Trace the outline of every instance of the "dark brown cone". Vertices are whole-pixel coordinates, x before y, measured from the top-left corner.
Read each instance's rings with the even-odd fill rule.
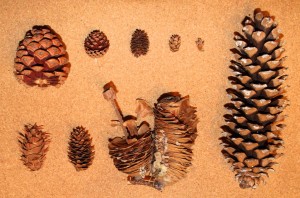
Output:
[[[107,37],[104,33],[99,30],[95,30],[91,32],[90,33],[86,38],[84,42],[84,45],[86,53],[93,58],[97,58],[101,57],[106,54],[106,53],[108,50],[110,45],[109,41]]]
[[[179,50],[181,43],[181,37],[179,35],[175,34],[171,36],[169,42],[169,46],[171,51],[173,52],[177,52]]]
[[[279,149],[282,148],[283,142],[280,136],[281,131],[285,126],[280,122],[284,120],[282,112],[287,105],[287,100],[283,94],[286,90],[282,85],[287,75],[283,74],[286,67],[282,65],[284,58],[280,58],[281,54],[284,50],[281,46],[280,32],[275,21],[264,12],[259,11],[255,14],[254,19],[246,17],[243,24],[243,29],[244,35],[236,34],[236,60],[232,61],[231,69],[235,72],[234,76],[228,77],[234,87],[226,90],[231,97],[231,102],[224,106],[231,110],[231,114],[224,115],[227,124],[221,127],[224,131],[222,139],[224,147],[223,153],[228,162],[232,164],[232,168],[235,173],[241,188],[256,188],[268,175],[268,173],[276,163],[274,159],[282,155]]]
[[[36,124],[32,125],[29,124],[24,126],[24,133],[19,133],[20,137],[19,138],[19,142],[21,149],[22,154],[21,157],[22,162],[23,161],[24,165],[28,167],[31,171],[35,171],[40,169],[43,165],[50,141],[49,134],[45,132],[42,131],[42,126],[37,126]]]
[[[133,56],[138,57],[142,55],[146,55],[149,49],[149,41],[147,33],[144,30],[136,29],[132,36],[131,43],[131,52],[135,55]]]
[[[75,128],[74,128],[70,136],[68,151],[68,156],[71,163],[73,164],[77,171],[85,170],[91,165],[94,158],[94,146],[92,146],[92,139],[89,134],[87,129],[83,128],[85,127],[79,126]]]
[[[24,39],[21,42],[20,40],[16,55],[14,69],[15,67],[15,74],[19,81],[25,83],[26,85],[33,86],[46,87],[50,85],[59,87],[64,82],[68,76],[70,69],[70,65],[66,48],[62,41],[61,37],[50,28],[50,26],[33,26],[32,30],[27,31]]]

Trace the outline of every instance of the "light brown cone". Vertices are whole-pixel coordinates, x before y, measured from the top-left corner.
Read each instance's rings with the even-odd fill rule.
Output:
[[[77,171],[85,170],[92,164],[94,157],[94,147],[92,144],[92,139],[89,134],[87,129],[83,128],[85,127],[79,126],[75,128],[74,128],[71,133],[70,135],[68,151],[68,156],[71,163],[73,164]]]
[[[275,159],[282,155],[280,150],[283,145],[283,141],[280,136],[281,131],[285,126],[281,123],[284,119],[282,112],[287,104],[287,98],[282,94],[286,91],[282,84],[287,76],[283,73],[286,68],[282,65],[284,58],[281,58],[281,54],[284,50],[281,45],[279,30],[275,21],[266,13],[258,10],[255,14],[253,19],[248,17],[244,20],[243,35],[237,34],[235,38],[237,47],[236,51],[236,60],[233,60],[231,68],[236,74],[228,78],[234,86],[226,91],[231,97],[231,102],[225,105],[226,108],[230,109],[231,113],[224,116],[227,124],[221,127],[224,131],[222,139],[224,147],[223,152],[225,157],[231,165],[241,188],[256,188],[259,184],[264,182],[274,164],[276,164]]]
[[[25,125],[24,131],[23,133],[19,133],[20,137],[19,138],[19,142],[21,149],[22,154],[21,157],[22,162],[23,160],[24,165],[28,167],[31,171],[35,171],[40,169],[43,165],[50,141],[48,133],[42,131],[42,126],[39,126],[35,124],[33,125],[27,124],[29,125]]]
[[[68,76],[70,69],[70,65],[66,48],[62,41],[61,37],[56,33],[48,26],[33,26],[32,30],[27,31],[24,39],[20,41],[17,50],[14,67],[16,76],[19,81],[27,85],[32,86],[46,87],[50,85],[58,87],[63,84]]]
[[[90,33],[86,38],[84,42],[84,45],[86,53],[93,58],[97,58],[101,57],[106,54],[110,46],[109,40],[105,34],[99,30],[95,30],[91,32]]]
[[[181,45],[181,37],[179,35],[175,34],[171,36],[169,42],[169,46],[171,51],[173,52],[177,52],[179,49]]]

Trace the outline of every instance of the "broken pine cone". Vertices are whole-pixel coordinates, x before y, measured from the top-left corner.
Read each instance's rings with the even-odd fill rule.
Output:
[[[281,45],[280,37],[280,32],[275,21],[266,13],[258,10],[255,14],[253,19],[246,17],[243,24],[243,31],[244,35],[237,34],[235,38],[237,47],[236,52],[236,60],[233,60],[231,68],[236,74],[228,78],[235,87],[227,89],[227,93],[232,97],[231,102],[224,106],[231,110],[231,114],[224,115],[227,124],[221,127],[224,131],[222,139],[224,147],[223,152],[225,157],[231,165],[241,188],[256,188],[260,183],[264,182],[270,170],[273,170],[273,165],[276,164],[275,159],[282,155],[280,149],[283,145],[283,141],[280,136],[281,132],[285,125],[281,123],[285,117],[282,112],[287,105],[287,98],[283,95],[285,88],[282,84],[287,76],[283,73],[285,69],[281,55],[284,50]]]
[[[77,171],[85,170],[91,165],[94,158],[94,146],[92,146],[92,139],[89,134],[87,129],[83,128],[85,127],[79,126],[75,128],[74,128],[71,133],[70,135],[68,151],[68,156],[71,163],[73,164]]]
[[[178,51],[180,47],[181,43],[181,37],[179,35],[175,34],[171,36],[169,42],[169,46],[171,51],[174,52]]]
[[[107,37],[102,31],[98,30],[95,30],[91,32],[90,33],[86,38],[84,42],[84,45],[86,53],[93,58],[97,58],[101,57],[106,54],[110,46],[110,45],[109,41]]]
[[[22,156],[21,154],[21,159],[26,167],[28,167],[31,171],[35,171],[40,169],[43,165],[50,141],[49,134],[43,131],[42,130],[42,126],[38,126],[37,124],[32,125],[28,124],[29,125],[25,125],[23,133],[19,132],[19,144],[21,148]]]
[[[199,37],[196,41],[196,43],[198,50],[203,51],[204,42],[205,41],[200,38]]]
[[[32,30],[27,31],[23,40],[19,42],[16,55],[14,69],[15,67],[15,74],[19,81],[27,85],[31,86],[46,87],[50,85],[58,87],[65,81],[68,76],[70,69],[70,65],[66,48],[62,41],[61,37],[50,28],[51,27],[46,25],[44,26],[33,26]]]
[[[132,36],[131,43],[131,51],[135,57],[138,57],[142,55],[146,55],[149,49],[149,41],[147,33],[144,30],[136,29]]]
[[[155,119],[155,129],[151,130],[148,123],[144,121],[139,124],[137,122],[140,118],[135,119],[134,117],[124,118],[116,102],[116,90],[110,86],[104,93],[104,97],[113,104],[119,119],[120,125],[123,129],[124,133],[124,137],[116,137],[109,140],[109,153],[113,159],[115,165],[118,170],[128,174],[128,181],[133,184],[151,186],[158,190],[162,190],[166,186],[178,181],[186,175],[188,166],[191,166],[192,156],[192,147],[197,135],[197,130],[196,126],[198,122],[195,112],[195,108],[189,105],[189,97],[182,97],[177,93],[171,93],[163,94],[159,99],[154,109],[149,106],[144,100],[139,99],[138,107],[136,111],[137,115],[149,115],[154,111]],[[152,109],[151,113],[148,110]]]

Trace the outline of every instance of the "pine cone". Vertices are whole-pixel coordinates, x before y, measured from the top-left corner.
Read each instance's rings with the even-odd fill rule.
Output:
[[[175,34],[171,36],[169,42],[170,50],[173,52],[175,52],[179,50],[181,43],[181,37],[179,35]]]
[[[31,171],[35,171],[40,169],[42,166],[45,159],[45,156],[48,150],[48,146],[50,142],[49,135],[48,133],[42,131],[42,126],[37,126],[36,124],[32,125],[28,124],[29,125],[25,125],[24,134],[23,133],[19,133],[20,137],[19,138],[19,142],[21,149],[22,154],[21,157],[22,162],[23,161],[24,165],[28,167]]]
[[[155,106],[155,131],[151,131],[147,122],[144,121],[138,126],[135,118],[130,117],[124,120],[116,102],[116,91],[111,87],[104,92],[104,96],[107,100],[111,101],[117,113],[119,119],[120,125],[123,129],[125,137],[117,137],[109,140],[109,153],[113,159],[117,169],[129,175],[127,180],[133,184],[145,185],[153,187],[160,190],[168,184],[175,182],[184,177],[187,168],[191,165],[192,155],[191,147],[195,140],[197,131],[196,127],[197,123],[197,119],[195,113],[195,108],[190,106],[188,97],[181,98],[180,94],[166,94],[162,95]],[[149,109],[153,109],[144,101],[140,99],[136,113],[143,117],[150,114]]]
[[[32,30],[27,31],[24,40],[20,41],[17,51],[15,61],[15,74],[19,80],[27,85],[32,86],[47,87],[48,85],[59,86],[63,83],[68,76],[70,69],[70,65],[68,61],[68,57],[65,46],[62,41],[59,35],[54,32],[49,26],[33,26]]]
[[[86,53],[93,58],[97,58],[101,57],[106,54],[106,53],[108,50],[110,45],[109,41],[104,33],[99,30],[95,30],[91,32],[90,33],[86,38],[84,42],[84,45]]]
[[[196,43],[198,50],[203,51],[204,42],[205,41],[200,38],[199,37],[196,41]]]
[[[68,156],[71,163],[73,164],[77,171],[85,170],[91,165],[94,158],[94,146],[91,145],[92,141],[92,139],[89,134],[87,129],[83,128],[85,127],[79,126],[75,128],[74,128],[70,136]]]
[[[286,77],[283,73],[286,68],[282,65],[284,58],[279,58],[284,50],[281,46],[280,36],[280,32],[275,21],[264,12],[260,11],[255,14],[254,19],[246,17],[243,28],[244,36],[239,34],[235,37],[237,46],[236,55],[236,60],[232,61],[233,65],[231,67],[236,75],[228,78],[235,87],[227,89],[227,93],[232,96],[231,103],[224,105],[233,112],[224,116],[227,125],[222,127],[224,133],[222,139],[224,146],[223,153],[226,158],[231,164],[241,188],[256,188],[260,183],[264,181],[265,176],[268,176],[268,171],[275,165],[274,159],[281,156],[280,149],[283,143],[280,134],[284,126],[280,122],[284,120],[284,116],[281,113],[287,104],[287,100],[283,95],[285,89],[282,84]]]
[[[135,55],[133,56],[138,57],[142,55],[146,55],[149,49],[149,41],[147,33],[144,30],[136,29],[132,36],[131,43],[131,52]]]

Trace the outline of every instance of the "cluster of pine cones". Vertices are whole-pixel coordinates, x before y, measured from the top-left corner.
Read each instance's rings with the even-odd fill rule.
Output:
[[[233,170],[241,188],[255,188],[261,183],[265,182],[265,178],[276,163],[275,159],[282,155],[281,150],[283,143],[281,132],[285,125],[281,123],[285,117],[282,113],[289,102],[284,95],[286,89],[283,84],[287,76],[284,72],[286,68],[283,63],[286,57],[282,57],[283,50],[281,38],[281,32],[273,18],[268,13],[256,10],[253,19],[247,16],[243,23],[243,34],[237,33],[235,37],[236,42],[235,57],[230,68],[235,72],[229,79],[233,87],[226,90],[231,97],[231,101],[224,106],[231,111],[224,116],[227,125],[222,126],[223,134],[221,140],[224,147],[222,152]],[[117,169],[128,175],[128,181],[134,184],[148,185],[159,190],[170,184],[176,182],[185,176],[192,160],[192,147],[197,136],[197,123],[196,108],[190,105],[188,96],[183,97],[175,92],[163,94],[152,107],[145,100],[139,100],[137,111],[137,118],[124,119],[116,100],[116,91],[113,86],[109,85],[105,87],[104,97],[111,102],[116,111],[120,124],[125,136],[109,139],[109,153]],[[14,65],[16,77],[23,83],[29,86],[45,87],[50,86],[59,86],[64,83],[70,71],[70,65],[65,45],[59,35],[48,26],[35,26],[25,34],[25,38],[19,42]],[[20,134],[19,141],[21,149],[21,159],[26,167],[33,171],[39,170],[43,165],[50,142],[49,134],[43,131],[42,126],[28,124]],[[78,126],[72,130],[69,141],[68,152],[69,159],[77,171],[85,170],[92,164],[95,152],[90,135],[84,127]],[[110,43],[106,35],[99,30],[93,30],[84,41],[84,47],[87,54],[95,59],[107,53]],[[137,29],[132,36],[130,49],[135,57],[146,55],[149,49],[149,39],[147,33],[143,30]],[[169,46],[172,52],[178,51],[181,45],[181,37],[175,34],[170,37]],[[150,115],[154,117],[154,129],[145,121],[140,123],[136,122]],[[200,38],[195,42],[199,50],[203,50],[204,41]]]

